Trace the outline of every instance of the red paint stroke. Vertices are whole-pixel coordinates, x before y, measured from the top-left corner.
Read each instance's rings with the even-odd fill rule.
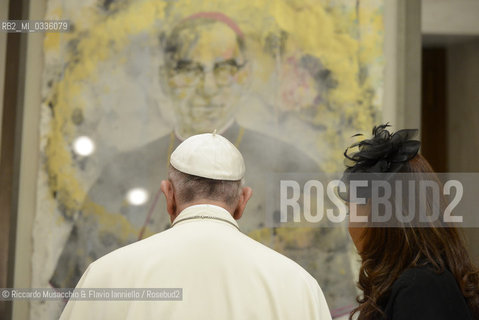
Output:
[[[231,18],[224,14],[220,12],[200,12],[189,16],[183,20],[192,20],[200,18],[204,18],[222,22],[232,29],[235,33],[235,34],[241,38],[245,38],[243,33],[239,27]]]

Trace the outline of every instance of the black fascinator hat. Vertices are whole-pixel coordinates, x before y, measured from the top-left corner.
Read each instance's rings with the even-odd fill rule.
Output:
[[[415,157],[419,150],[421,142],[411,139],[418,133],[418,129],[406,129],[400,130],[394,133],[390,133],[387,129],[390,124],[382,124],[384,125],[375,126],[372,131],[373,137],[353,144],[345,150],[344,154],[345,158],[346,172],[371,173],[395,173],[401,170],[402,166],[408,161]],[[354,153],[350,153],[350,150],[356,147],[360,150]],[[359,136],[362,134],[358,134],[354,136]]]
[[[390,124],[386,123],[373,128],[372,132],[373,136],[369,139],[365,139],[350,146],[344,151],[346,169],[343,176],[342,181],[347,182],[357,179],[371,181],[374,177],[381,180],[388,179],[396,173],[400,172],[403,167],[406,163],[417,155],[420,147],[420,142],[412,139],[418,133],[418,129],[405,129],[392,133],[387,130]],[[368,192],[366,191],[359,196],[368,197]],[[352,150],[357,147],[358,151],[352,153]],[[357,134],[353,137],[360,136],[362,134]]]

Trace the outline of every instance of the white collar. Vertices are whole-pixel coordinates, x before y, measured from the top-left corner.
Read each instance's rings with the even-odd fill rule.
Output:
[[[233,227],[239,230],[237,222],[227,210],[221,207],[215,205],[209,204],[199,204],[197,205],[190,206],[182,210],[172,223],[172,227],[183,223],[206,219],[214,220],[224,224],[228,224]]]

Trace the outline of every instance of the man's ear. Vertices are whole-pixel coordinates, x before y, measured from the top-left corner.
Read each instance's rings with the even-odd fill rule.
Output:
[[[248,201],[251,198],[252,194],[252,189],[249,187],[243,187],[241,191],[241,192],[237,206],[234,211],[233,216],[234,220],[239,220],[241,217]]]
[[[170,217],[170,221],[173,222],[177,215],[177,206],[176,199],[173,186],[170,180],[162,180],[161,183],[160,188],[166,199],[167,211]]]

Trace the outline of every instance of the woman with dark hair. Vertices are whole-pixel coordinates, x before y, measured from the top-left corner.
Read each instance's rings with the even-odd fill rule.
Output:
[[[367,226],[350,223],[350,234],[361,258],[358,287],[364,292],[357,299],[359,304],[351,314],[350,319],[388,319],[394,320],[411,319],[479,319],[479,271],[472,263],[458,229],[448,225],[435,223],[424,225],[415,224],[415,220],[408,223],[401,223],[393,226]],[[362,174],[364,178],[369,174],[381,174],[383,178],[391,181],[404,174],[410,175],[417,181],[423,180],[425,175],[439,182],[438,178],[425,158],[418,154],[420,143],[411,139],[418,130],[401,130],[393,134],[387,131],[388,124],[373,128],[373,137],[355,144],[345,151],[347,169],[343,180],[351,180],[351,175]],[[371,216],[371,197],[366,204],[356,206],[357,216]],[[428,194],[426,210],[430,210],[434,205],[432,197]],[[440,194],[440,211],[442,216],[445,200]],[[411,209],[403,205],[403,212]],[[350,152],[353,148],[358,148],[358,152]]]

